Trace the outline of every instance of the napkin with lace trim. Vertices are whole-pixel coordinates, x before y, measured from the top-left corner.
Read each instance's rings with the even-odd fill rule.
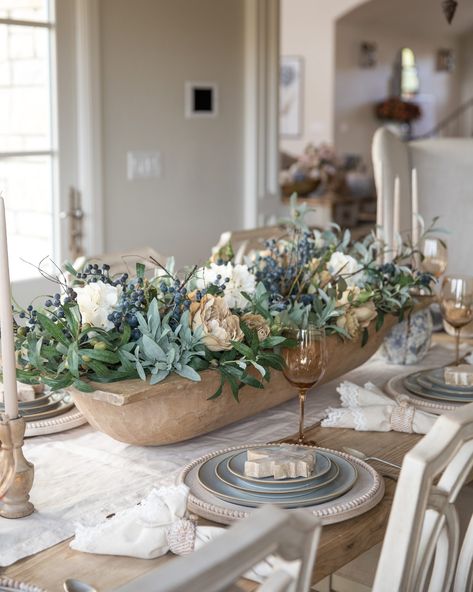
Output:
[[[152,559],[171,552],[177,555],[187,555],[199,549],[207,543],[224,533],[226,529],[221,527],[199,526],[194,519],[187,514],[187,501],[189,489],[184,483],[175,486],[156,488],[139,504],[118,513],[111,518],[94,526],[77,525],[75,537],[70,544],[71,549],[89,553],[127,556],[145,559]],[[276,570],[281,569],[294,576],[300,568],[300,561],[285,561],[278,557],[272,555],[259,563],[246,573],[244,577],[258,582],[262,581]]]
[[[408,397],[401,396],[393,399],[384,393],[372,383],[366,383],[364,387],[345,381],[337,388],[341,401],[342,408],[330,408],[326,410],[327,416],[321,423],[322,427],[350,428],[359,431],[378,431],[383,432],[394,431],[423,434],[427,433],[435,422],[438,416],[429,413],[418,409],[408,403]]]
[[[70,545],[72,549],[88,553],[107,554],[152,559],[165,554],[170,550],[177,554],[183,555],[194,551],[225,530],[217,527],[196,526],[195,522],[187,518],[187,501],[189,490],[185,484],[175,486],[156,488],[139,504],[118,513],[113,517],[93,526],[77,525],[75,536]]]

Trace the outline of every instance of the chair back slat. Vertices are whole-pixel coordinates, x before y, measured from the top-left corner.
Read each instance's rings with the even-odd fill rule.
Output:
[[[440,417],[431,430],[405,457],[395,495],[372,592],[420,592],[424,590],[431,592],[441,592],[449,590],[455,577],[455,592],[464,592],[471,588],[460,588],[458,582],[471,585],[471,562],[473,558],[473,525],[469,528],[461,551],[459,551],[460,528],[457,512],[454,505],[461,488],[468,478],[473,466],[473,402],[454,412]]]

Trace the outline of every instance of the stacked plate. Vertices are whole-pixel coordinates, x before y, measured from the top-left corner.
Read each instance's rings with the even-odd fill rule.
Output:
[[[444,378],[444,368],[437,368],[416,372],[405,377],[403,383],[405,388],[410,392],[421,397],[445,402],[466,403],[473,402],[473,386],[461,386],[446,384]]]
[[[30,422],[53,417],[60,415],[72,409],[74,404],[71,396],[68,392],[63,390],[54,392],[46,390],[37,394],[34,399],[27,401],[19,401],[19,409],[20,415],[24,418],[26,422]],[[0,413],[4,411],[4,404],[0,401]]]
[[[345,458],[332,452],[316,450],[316,464],[312,476],[288,479],[260,478],[246,476],[244,471],[247,449],[223,452],[212,457],[200,465],[197,475],[198,482],[209,492],[224,501],[248,507],[255,507],[268,503],[288,508],[312,506],[332,500],[344,494],[352,488],[357,479],[358,473],[355,465]],[[279,445],[269,445],[268,449],[279,449]]]

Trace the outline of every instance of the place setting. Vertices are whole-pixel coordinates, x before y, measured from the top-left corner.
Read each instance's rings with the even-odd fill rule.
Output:
[[[290,347],[281,348],[280,353],[285,362],[282,372],[290,385],[299,390],[299,430],[296,438],[284,440],[280,443],[256,443],[213,452],[194,461],[184,468],[177,481],[189,487],[189,510],[208,519],[227,524],[246,516],[250,510],[268,504],[287,509],[305,508],[328,524],[344,520],[367,511],[382,499],[384,492],[384,482],[373,468],[358,458],[343,452],[321,448],[306,437],[304,422],[307,391],[318,384],[326,371],[328,354],[325,332],[310,324],[307,328],[286,330],[286,336],[293,341]]]
[[[413,405],[426,409],[435,413],[441,413],[453,410],[462,405],[473,402],[473,365],[469,364],[470,354],[460,356],[460,347],[461,329],[473,320],[473,278],[463,277],[447,276],[443,281],[439,298],[442,317],[455,329],[455,359],[450,363],[444,366],[425,369],[413,372],[406,375],[391,378],[386,385],[386,391],[394,396],[405,395]]]

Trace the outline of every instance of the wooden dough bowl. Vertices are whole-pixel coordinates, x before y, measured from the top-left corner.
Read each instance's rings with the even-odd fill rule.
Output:
[[[220,384],[219,373],[208,370],[203,372],[201,382],[193,382],[174,375],[154,386],[139,379],[134,379],[107,384],[93,383],[97,390],[92,393],[83,393],[71,388],[76,405],[93,427],[117,440],[131,444],[149,446],[176,443],[204,434],[283,403],[296,396],[296,390],[287,383],[282,373],[273,371],[271,380],[264,390],[245,387],[240,391],[240,403],[234,400],[227,384],[217,400],[208,400]],[[394,317],[386,317],[382,330],[376,332],[372,322],[369,328],[370,337],[367,344],[361,348],[361,337],[351,341],[343,341],[336,336],[330,336],[327,341],[328,349],[328,366],[322,383],[328,382],[363,364],[375,353],[387,333],[398,320]]]

